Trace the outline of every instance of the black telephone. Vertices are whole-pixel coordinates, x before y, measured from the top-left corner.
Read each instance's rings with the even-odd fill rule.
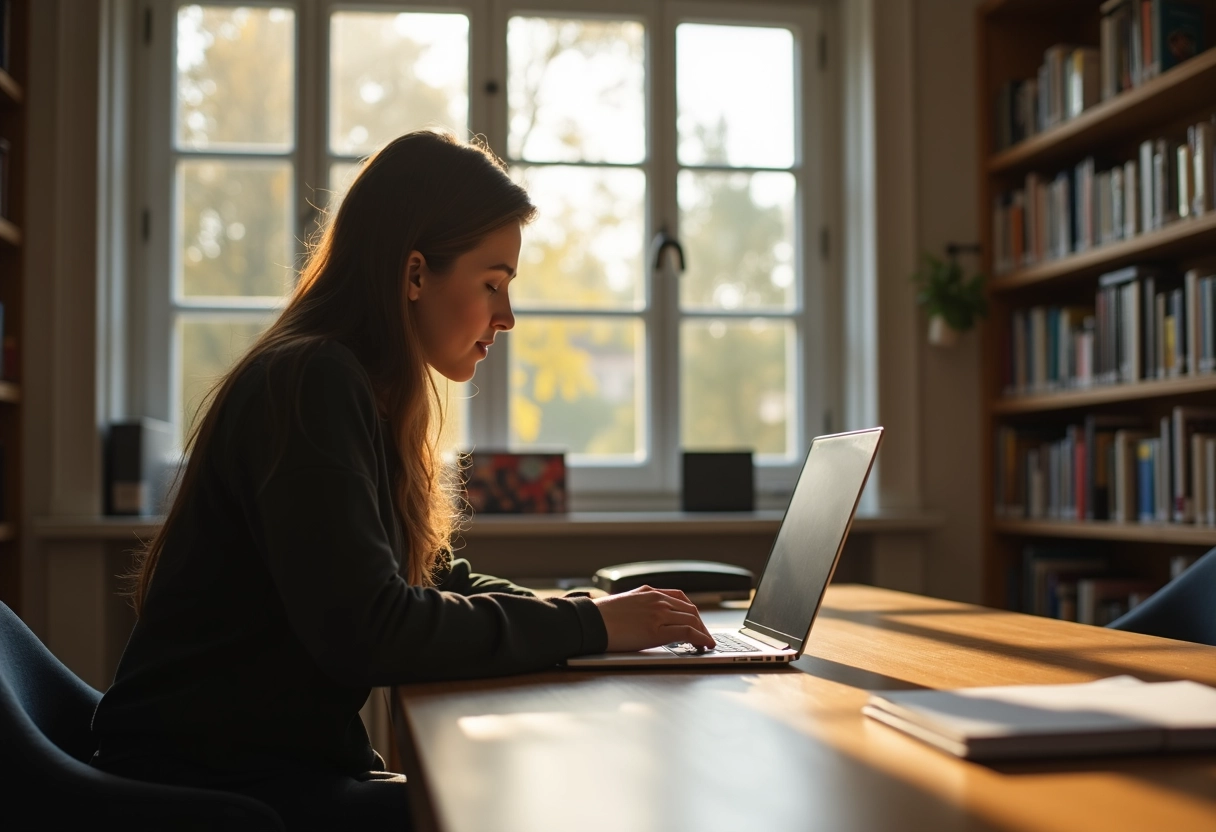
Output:
[[[749,598],[754,579],[752,571],[733,565],[707,561],[685,560],[668,560],[629,563],[606,567],[597,571],[592,578],[592,585],[611,594],[627,591],[645,585],[657,588],[681,590],[694,601],[727,600],[745,600]]]

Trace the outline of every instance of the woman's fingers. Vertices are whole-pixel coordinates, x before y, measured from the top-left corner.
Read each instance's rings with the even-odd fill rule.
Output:
[[[688,641],[700,647],[713,647],[713,640],[694,606],[678,591],[658,591],[644,586],[630,592],[594,599],[603,618],[608,635],[608,650],[613,652],[641,650],[677,641]]]

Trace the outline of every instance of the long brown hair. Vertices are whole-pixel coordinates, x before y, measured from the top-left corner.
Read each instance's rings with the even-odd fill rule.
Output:
[[[445,482],[432,428],[432,411],[443,414],[438,394],[424,360],[413,319],[413,305],[404,301],[404,272],[410,251],[421,251],[430,271],[443,276],[460,255],[474,248],[486,235],[513,222],[528,223],[536,212],[525,191],[509,178],[501,161],[483,145],[464,143],[447,134],[419,130],[396,139],[370,158],[350,187],[334,217],[321,232],[283,313],[209,393],[210,405],[192,429],[185,446],[189,457],[164,524],[140,555],[133,575],[132,597],[137,614],[141,612],[159,558],[193,493],[222,408],[238,377],[259,359],[273,361],[290,357],[295,375],[310,349],[330,340],[341,343],[352,351],[372,381],[380,412],[392,427],[400,464],[395,500],[406,541],[406,578],[411,585],[430,585],[441,555],[448,545],[458,511]],[[272,412],[291,419],[292,406],[274,402]]]

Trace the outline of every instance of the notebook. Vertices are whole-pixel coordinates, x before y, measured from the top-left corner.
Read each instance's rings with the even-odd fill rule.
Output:
[[[991,760],[1097,754],[1216,749],[1216,688],[1191,681],[1145,683],[1127,675],[1080,684],[1015,686],[963,689],[950,691],[922,690],[873,693],[862,713],[958,757],[976,760]]]

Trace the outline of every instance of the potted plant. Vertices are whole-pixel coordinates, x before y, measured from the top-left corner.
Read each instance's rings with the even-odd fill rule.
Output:
[[[962,268],[952,254],[948,260],[943,260],[924,252],[921,268],[912,278],[918,289],[917,300],[929,316],[928,338],[930,343],[939,346],[953,346],[959,334],[970,330],[987,312],[987,304],[983,286],[984,276],[978,273],[969,278],[965,277]]]

